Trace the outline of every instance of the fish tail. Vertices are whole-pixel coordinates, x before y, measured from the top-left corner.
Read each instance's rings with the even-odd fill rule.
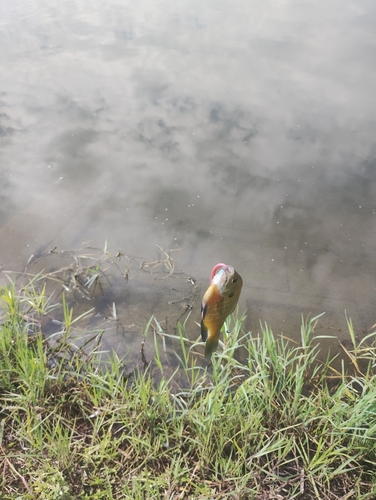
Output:
[[[205,345],[205,357],[208,359],[210,359],[213,352],[217,349],[219,341],[219,337],[211,337],[213,338],[208,338]]]

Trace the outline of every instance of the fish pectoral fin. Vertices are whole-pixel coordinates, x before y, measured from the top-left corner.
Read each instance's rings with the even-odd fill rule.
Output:
[[[203,342],[207,342],[206,341],[208,337],[208,331],[203,322],[202,320],[201,323],[201,335]]]
[[[208,305],[203,303],[201,305],[201,319],[202,321],[205,317],[208,307]]]
[[[208,331],[205,325],[204,324],[204,320],[208,307],[208,305],[203,303],[201,305],[201,336],[203,341],[205,342],[208,336]]]

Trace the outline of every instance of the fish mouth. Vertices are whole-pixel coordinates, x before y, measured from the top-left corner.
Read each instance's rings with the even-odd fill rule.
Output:
[[[216,283],[218,284],[224,280],[226,284],[233,275],[234,275],[235,271],[234,267],[232,266],[221,263],[222,264],[218,264],[213,268],[210,279],[211,283]]]
[[[225,271],[230,267],[223,263],[218,263],[212,270],[210,280],[214,279],[213,278],[217,273],[220,269],[224,269]]]

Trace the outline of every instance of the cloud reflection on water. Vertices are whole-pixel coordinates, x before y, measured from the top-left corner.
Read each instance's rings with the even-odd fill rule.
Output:
[[[116,2],[85,5],[78,1],[38,3],[26,0],[2,5],[1,31],[4,48],[0,57],[4,77],[0,120],[2,159],[1,196],[3,200],[0,225],[17,225],[17,238],[1,248],[5,259],[12,260],[16,253],[27,259],[26,240],[35,248],[48,242],[68,247],[88,239],[99,245],[107,238],[133,253],[148,254],[156,243],[183,248],[179,257],[186,270],[205,281],[213,264],[224,259],[235,265],[245,280],[243,303],[258,304],[252,312],[251,327],[257,328],[258,317],[272,317],[278,330],[287,319],[286,308],[300,312],[335,311],[334,318],[342,317],[346,306],[365,328],[371,320],[375,287],[372,279],[376,253],[375,218],[375,75],[373,34],[376,8],[372,2],[344,4],[334,0],[321,4],[298,2],[184,2],[173,4],[162,1],[139,4]],[[35,221],[20,230],[20,218]]]

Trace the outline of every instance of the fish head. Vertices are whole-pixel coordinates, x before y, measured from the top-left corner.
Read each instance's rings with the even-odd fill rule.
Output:
[[[217,288],[220,295],[232,297],[234,290],[239,290],[239,294],[242,286],[242,279],[238,273],[235,270],[233,266],[224,264],[225,263],[218,263],[213,269],[211,273],[211,285],[216,285]]]

